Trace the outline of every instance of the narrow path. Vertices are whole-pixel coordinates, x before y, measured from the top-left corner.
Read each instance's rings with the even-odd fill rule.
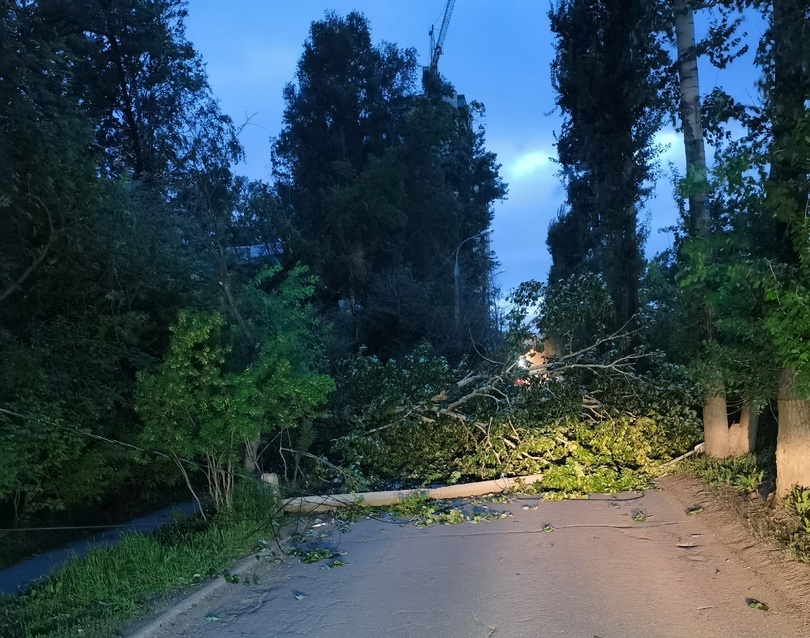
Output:
[[[220,590],[216,595],[157,631],[156,636],[255,636],[323,638],[362,638],[367,636],[445,638],[539,638],[546,637],[585,638],[804,637],[810,635],[807,607],[803,610],[748,565],[697,516],[687,516],[684,505],[666,490],[650,492],[641,497],[629,494],[584,501],[546,502],[519,500],[492,508],[509,510],[513,517],[476,525],[432,526],[424,529],[365,520],[342,534],[330,524],[317,528],[321,543],[343,553],[344,567],[322,570],[325,563],[303,564],[291,557],[278,565],[258,566],[249,578]],[[810,569],[792,563],[810,589]],[[747,598],[767,603],[769,611],[748,608]],[[639,509],[647,518],[642,523],[632,520]]]
[[[173,513],[178,511],[184,514],[194,514],[195,504],[190,502],[184,504],[166,507],[158,511],[113,528],[108,529],[85,539],[75,541],[61,548],[47,551],[32,557],[0,572],[0,595],[12,595],[25,590],[32,584],[69,560],[72,556],[82,556],[94,547],[116,543],[123,534],[131,532],[151,532],[171,522]]]

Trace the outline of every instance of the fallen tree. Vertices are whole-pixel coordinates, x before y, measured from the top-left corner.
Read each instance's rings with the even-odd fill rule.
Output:
[[[474,371],[463,365],[454,369],[424,346],[400,361],[383,362],[374,357],[358,357],[346,371],[342,380],[343,404],[340,412],[350,433],[336,439],[334,449],[344,465],[357,468],[367,477],[390,481],[446,482],[543,473],[541,488],[566,492],[612,491],[636,488],[647,481],[655,465],[691,448],[699,437],[699,424],[688,389],[675,378],[674,370],[649,354],[624,348],[633,332],[620,331],[597,339],[587,347],[546,357],[537,365],[526,365],[517,354],[499,361],[488,359]],[[640,375],[637,369],[642,359],[650,372]]]

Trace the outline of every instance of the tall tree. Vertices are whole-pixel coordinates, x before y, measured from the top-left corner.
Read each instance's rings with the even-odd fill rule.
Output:
[[[765,183],[765,206],[774,218],[781,267],[777,271],[777,281],[767,295],[774,303],[766,320],[776,349],[784,366],[779,396],[779,431],[777,445],[777,493],[784,497],[794,485],[810,486],[810,373],[806,363],[810,357],[807,344],[808,329],[806,308],[810,287],[808,224],[810,189],[810,113],[807,106],[810,98],[810,5],[805,0],[774,0],[766,5],[768,28],[765,41],[757,57],[764,70],[763,86],[770,129],[768,156],[770,172]]]
[[[390,355],[409,348],[427,337],[447,353],[445,346],[458,350],[453,320],[453,266],[456,247],[464,240],[487,229],[491,219],[491,203],[505,193],[494,157],[484,146],[483,130],[475,128],[472,115],[482,110],[449,104],[442,92],[421,96],[415,93],[417,70],[415,53],[389,44],[372,45],[368,21],[355,11],[342,18],[329,12],[323,20],[313,23],[294,81],[285,88],[284,129],[274,145],[274,160],[285,244],[285,260],[308,263],[322,280],[322,298],[335,312],[335,321],[346,325],[348,342],[368,344],[375,352]],[[492,263],[488,250],[475,251],[472,245],[459,256],[468,299],[484,297]],[[464,306],[468,313],[487,316],[486,303]]]
[[[642,255],[643,230],[638,224],[638,210],[648,192],[656,150],[652,141],[665,113],[660,95],[665,83],[667,57],[662,41],[662,20],[657,3],[647,0],[559,0],[550,10],[551,29],[555,33],[557,52],[552,67],[552,80],[564,121],[557,143],[561,174],[567,190],[567,206],[549,228],[548,242],[553,261],[550,280],[561,280],[579,269],[599,273],[605,278],[615,306],[618,325],[626,324],[638,311],[638,287],[643,264]]]
[[[685,150],[689,208],[689,225],[691,234],[706,237],[710,231],[706,213],[707,186],[706,161],[701,107],[697,49],[695,36],[694,11],[688,0],[673,0],[673,8],[677,53],[677,64],[679,80],[679,111]]]
[[[69,38],[75,58],[74,75],[81,92],[81,99],[97,122],[96,140],[104,156],[103,168],[113,175],[131,175],[138,179],[162,174],[178,165],[183,147],[183,135],[196,104],[208,97],[207,79],[201,59],[185,36],[184,19],[187,13],[185,0],[47,0],[41,4],[44,17]]]
[[[232,208],[230,162],[239,151],[230,120],[222,115],[210,94],[200,61],[182,34],[182,2],[45,1],[3,3],[0,36],[0,158],[7,169],[0,177],[0,403],[22,416],[0,416],[0,501],[11,503],[17,515],[90,503],[144,474],[122,447],[108,447],[98,436],[131,442],[140,426],[132,408],[136,372],[163,354],[177,307],[194,303],[217,306],[221,289],[215,250],[223,245]]]
[[[686,226],[688,237],[708,241],[711,232],[706,208],[708,192],[707,173],[701,107],[697,47],[695,32],[693,8],[687,0],[673,0],[673,21],[675,29],[679,86],[679,111],[686,158],[686,177],[684,181],[689,207]],[[727,456],[731,450],[726,399],[721,374],[716,374],[717,379],[706,393],[703,408],[704,435],[707,455],[721,458]],[[749,452],[755,440],[756,420],[750,408],[746,410],[745,439],[747,446],[739,452]],[[706,301],[699,293],[692,298],[692,312],[706,312]],[[711,325],[710,320],[703,325]]]
[[[353,307],[360,303],[372,269],[373,251],[383,249],[388,234],[402,225],[403,216],[396,206],[397,186],[401,181],[394,157],[383,158],[378,155],[392,144],[397,134],[397,112],[401,113],[407,99],[413,92],[416,64],[414,51],[400,51],[392,45],[373,47],[368,23],[361,14],[353,12],[343,18],[329,12],[325,19],[313,23],[298,66],[295,83],[288,84],[284,92],[285,103],[284,127],[274,146],[275,170],[282,187],[282,200],[294,210],[290,216],[292,234],[287,240],[289,252],[311,264],[325,286],[328,298],[333,302],[341,300]],[[369,161],[371,154],[377,155],[377,160]]]

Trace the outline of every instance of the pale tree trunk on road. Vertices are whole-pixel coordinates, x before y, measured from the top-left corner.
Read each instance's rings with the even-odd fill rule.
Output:
[[[810,402],[797,397],[794,392],[795,372],[791,370],[785,370],[782,375],[778,403],[778,413],[779,423],[776,455],[777,473],[777,495],[781,497],[787,496],[793,486],[810,487]]]

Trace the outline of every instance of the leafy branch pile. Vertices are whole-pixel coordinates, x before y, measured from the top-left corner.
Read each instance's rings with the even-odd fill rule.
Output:
[[[688,449],[699,437],[699,421],[690,406],[690,394],[670,370],[661,365],[658,376],[637,374],[634,367],[643,355],[622,355],[610,347],[626,337],[623,333],[597,339],[593,347],[551,357],[543,364],[528,372],[517,357],[503,364],[491,363],[475,372],[463,364],[455,368],[425,345],[399,361],[384,362],[373,356],[360,356],[344,369],[340,384],[344,426],[350,431],[336,441],[335,450],[344,461],[374,479],[389,482],[454,482],[544,472],[541,489],[565,492],[618,491],[642,486],[654,472],[656,464]]]
[[[350,504],[338,512],[338,519],[344,523],[342,529],[347,529],[346,524],[364,517],[378,518],[382,515],[387,515],[396,521],[405,521],[419,528],[426,527],[433,524],[452,525],[467,522],[474,524],[508,518],[511,514],[505,511],[495,511],[480,501],[462,505],[458,505],[452,501],[440,501],[432,499],[427,494],[417,493],[399,500],[396,504],[384,507],[372,507],[363,505],[362,501]]]

